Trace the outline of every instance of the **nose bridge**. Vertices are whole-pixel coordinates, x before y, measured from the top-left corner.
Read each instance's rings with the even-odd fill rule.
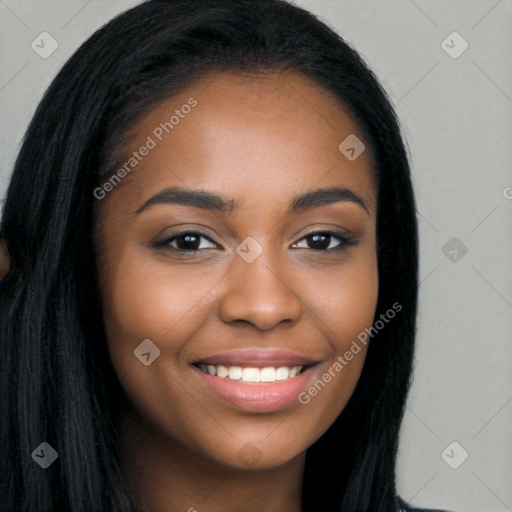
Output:
[[[290,278],[290,272],[286,268],[286,257],[274,248],[262,245],[249,237],[237,247],[237,255],[233,263],[234,267],[226,276],[227,282],[221,299],[220,312],[222,319],[226,322],[243,321],[251,323],[259,329],[264,330],[270,329],[284,321],[296,322],[302,313],[303,304],[296,292]]]

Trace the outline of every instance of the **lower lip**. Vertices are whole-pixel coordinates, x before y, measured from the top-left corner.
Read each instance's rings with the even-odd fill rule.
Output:
[[[238,408],[253,411],[270,411],[285,407],[297,400],[300,393],[306,389],[314,375],[315,366],[306,370],[294,377],[281,381],[266,383],[250,383],[213,376],[194,366],[193,367],[200,375],[206,384],[218,394],[230,402]]]

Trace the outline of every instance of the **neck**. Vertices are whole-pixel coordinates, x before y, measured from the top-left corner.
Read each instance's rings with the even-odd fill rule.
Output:
[[[121,468],[139,510],[150,512],[238,512],[242,509],[246,512],[282,512],[301,512],[301,492],[305,458],[305,453],[279,467],[262,470],[243,469],[227,466],[172,439],[148,425],[134,412],[123,411],[117,422]]]

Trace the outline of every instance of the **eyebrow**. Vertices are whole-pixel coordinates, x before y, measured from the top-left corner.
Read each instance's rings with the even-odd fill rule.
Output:
[[[154,205],[165,204],[178,204],[213,211],[217,211],[223,213],[232,213],[237,209],[235,199],[227,199],[204,190],[193,190],[177,187],[172,187],[162,191],[148,199],[135,213],[138,214]],[[338,202],[345,202],[349,201],[357,204],[369,214],[369,210],[363,199],[348,188],[338,187],[329,187],[314,190],[300,195],[295,196],[292,200],[288,213],[329,205]]]

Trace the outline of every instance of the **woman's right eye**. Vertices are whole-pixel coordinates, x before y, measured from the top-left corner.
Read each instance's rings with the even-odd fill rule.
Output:
[[[201,233],[188,231],[176,234],[171,237],[169,237],[155,243],[154,246],[157,247],[187,253],[193,253],[197,251],[214,248],[218,247],[209,237]],[[214,246],[209,247],[202,243],[201,239],[205,240]]]

